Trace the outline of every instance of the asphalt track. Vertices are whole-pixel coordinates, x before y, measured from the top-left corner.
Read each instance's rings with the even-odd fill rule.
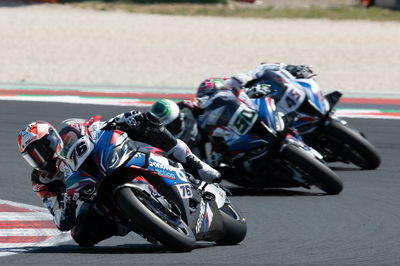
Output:
[[[93,248],[78,248],[73,241],[61,243],[57,246],[0,258],[0,265],[171,265],[364,265],[400,265],[400,259],[400,172],[399,159],[400,149],[399,132],[400,120],[347,119],[350,123],[364,132],[377,147],[382,156],[383,163],[377,171],[362,171],[352,166],[341,164],[331,165],[342,179],[345,186],[343,192],[336,196],[325,196],[315,189],[310,190],[300,189],[255,191],[233,187],[226,183],[233,193],[232,200],[248,218],[248,235],[241,244],[234,246],[217,246],[201,243],[200,247],[190,253],[170,253],[163,246],[152,246],[133,233],[123,238],[115,237],[102,242]],[[101,114],[107,119],[118,113],[125,111],[127,107],[49,103],[6,101],[0,101],[0,140],[1,154],[0,195],[1,199],[41,206],[40,200],[32,193],[29,177],[30,169],[17,152],[16,136],[20,129],[32,120],[43,119],[56,124],[63,119],[71,117],[87,117],[94,114]]]

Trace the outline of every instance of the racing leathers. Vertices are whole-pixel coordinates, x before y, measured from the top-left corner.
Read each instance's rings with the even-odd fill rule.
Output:
[[[132,111],[121,114],[110,120],[107,124],[116,129],[119,129],[127,133],[131,139],[147,143],[163,150],[173,159],[181,163],[186,170],[197,178],[210,183],[214,182],[218,182],[220,178],[220,174],[214,169],[207,164],[203,162],[194,154],[191,151],[187,144],[181,140],[176,138],[164,127],[159,118],[150,112],[143,113],[136,111]]]
[[[244,87],[246,88],[250,88],[259,81],[263,79],[266,72],[269,71],[279,71],[284,70],[288,72],[293,78],[310,78],[315,75],[311,69],[311,67],[307,65],[288,65],[281,63],[272,64],[262,63],[256,68],[251,70],[246,73],[243,73],[235,75],[225,81],[225,85],[229,88],[240,88]]]
[[[244,103],[249,106],[253,106],[253,104],[249,97],[248,92],[242,89],[234,88],[232,89],[216,90],[211,94],[203,97],[199,97],[185,100],[179,103],[180,108],[190,110],[192,116],[195,120],[199,131],[202,135],[203,139],[201,143],[205,147],[201,147],[202,152],[200,153],[206,162],[214,167],[218,166],[221,159],[227,148],[226,139],[239,137],[239,135],[234,134],[226,125],[222,124],[222,120],[231,119],[227,117],[221,119],[224,115],[226,99],[236,102],[237,101]],[[208,142],[212,143],[212,151],[206,151],[206,143]]]
[[[53,216],[53,220],[58,229],[62,231],[67,231],[73,226],[74,222],[74,214],[70,209],[64,207],[64,200],[65,190],[64,177],[63,173],[59,171],[55,173],[50,173],[44,172],[34,169],[31,174],[32,187],[37,196],[42,199],[42,203],[49,211]]]

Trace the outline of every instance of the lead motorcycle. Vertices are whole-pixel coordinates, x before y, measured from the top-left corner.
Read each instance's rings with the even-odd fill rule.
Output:
[[[278,111],[285,113],[291,120],[289,126],[295,128],[306,143],[314,148],[323,155],[326,162],[340,161],[346,163],[352,163],[363,169],[375,169],[380,165],[381,160],[377,150],[367,139],[363,133],[355,129],[344,120],[336,117],[334,107],[339,101],[342,95],[338,90],[323,96],[320,87],[316,81],[312,78],[304,79],[295,79],[290,73],[285,70],[279,69],[273,70],[266,70],[261,77],[247,86],[251,86],[265,84],[269,84],[271,91],[271,95],[276,101]]]
[[[343,190],[343,185],[338,176],[329,168],[325,165],[320,154],[302,141],[291,129],[286,127],[281,113],[277,112],[273,99],[268,97],[250,100],[242,90],[224,90],[215,94],[209,102],[203,115],[199,116],[198,122],[200,127],[211,136],[211,146],[206,143],[204,149],[208,157],[217,154],[223,154],[218,163],[218,169],[222,172],[225,179],[237,185],[256,188],[266,188],[299,187],[310,188],[313,184],[328,194],[338,194]]]
[[[221,244],[237,244],[243,240],[247,230],[246,221],[228,199],[225,190],[216,184],[208,184],[204,182],[191,182],[192,177],[186,173],[181,165],[167,158],[161,150],[130,139],[126,133],[118,130],[94,130],[78,139],[70,148],[65,146],[59,153],[67,167],[76,174],[72,175],[66,180],[67,188],[78,192],[90,185],[95,185],[97,193],[95,197],[96,209],[113,221],[124,225],[154,244],[160,242],[173,251],[189,251],[196,247],[196,240],[212,241]],[[89,127],[100,128],[99,123],[93,123]]]

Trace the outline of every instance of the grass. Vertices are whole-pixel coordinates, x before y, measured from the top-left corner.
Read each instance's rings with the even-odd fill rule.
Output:
[[[393,10],[376,7],[365,8],[354,6],[347,6],[323,7],[319,6],[301,7],[283,7],[278,8],[273,6],[260,6],[248,4],[240,4],[233,2],[225,4],[143,4],[120,2],[114,3],[110,3],[99,1],[88,1],[80,3],[71,3],[67,5],[83,8],[87,8],[105,11],[114,10],[121,10],[133,13],[141,13],[190,16],[209,16],[232,17],[265,18],[301,18],[305,19],[320,18],[335,20],[346,20],[351,19],[362,20],[385,21],[400,21],[400,11]]]

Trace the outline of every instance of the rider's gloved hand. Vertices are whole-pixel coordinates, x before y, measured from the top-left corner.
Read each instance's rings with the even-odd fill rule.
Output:
[[[112,118],[105,123],[101,129],[103,130],[107,130],[116,129],[125,131],[126,130],[132,127],[136,127],[140,125],[143,121],[143,115],[141,112],[134,110],[128,112],[122,113]]]
[[[285,69],[297,78],[309,78],[313,76],[314,75],[310,65],[306,65],[302,64],[303,65],[289,65],[285,66]]]
[[[70,215],[75,216],[75,211],[77,207],[77,201],[79,198],[79,193],[75,193],[71,194],[67,193],[63,193],[61,202],[61,206],[65,215]]]
[[[205,158],[205,162],[211,166],[214,167],[218,167],[220,163],[222,160],[222,154],[217,152],[213,152]]]
[[[266,97],[271,92],[270,87],[270,85],[264,84],[260,84],[252,87],[248,88],[245,89],[246,94],[251,98],[255,98]]]

